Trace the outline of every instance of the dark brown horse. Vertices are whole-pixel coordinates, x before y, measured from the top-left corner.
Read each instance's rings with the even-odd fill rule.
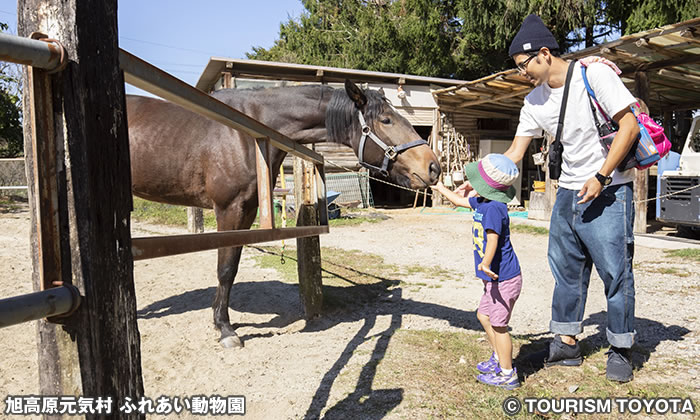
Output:
[[[248,135],[164,101],[138,96],[127,96],[127,105],[133,190],[136,195],[152,201],[215,209],[218,231],[248,229],[254,221],[258,204],[254,139]],[[300,143],[332,141],[350,146],[365,164],[375,167],[399,184],[412,188],[424,188],[437,182],[441,171],[436,156],[416,132],[407,120],[396,112],[384,97],[382,91],[361,90],[354,84],[346,82],[345,90],[319,86],[306,86],[282,88],[246,90],[220,90],[212,96]],[[228,307],[230,291],[238,269],[242,247],[231,247],[218,250],[218,285],[213,305],[215,327],[221,331],[221,344],[226,347],[243,346],[229,320]],[[271,153],[273,184],[286,153],[274,147]]]

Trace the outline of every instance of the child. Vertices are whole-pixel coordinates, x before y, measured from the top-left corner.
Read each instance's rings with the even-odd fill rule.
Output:
[[[510,242],[509,219],[506,203],[510,202],[516,192],[512,185],[518,177],[518,170],[514,163],[503,154],[489,154],[478,162],[473,162],[464,167],[470,185],[463,185],[454,192],[448,189],[440,182],[432,188],[443,194],[449,201],[458,206],[472,208],[474,212],[472,233],[476,275],[484,281],[484,292],[476,315],[485,331],[493,352],[489,360],[477,364],[477,369],[482,373],[476,377],[482,383],[511,390],[520,386],[516,368],[512,366],[512,342],[508,330],[508,324],[514,305],[520,294],[522,283],[520,265]],[[467,197],[456,194],[466,192],[473,188]]]

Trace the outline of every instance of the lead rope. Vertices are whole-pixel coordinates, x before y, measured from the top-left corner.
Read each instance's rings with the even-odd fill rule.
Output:
[[[349,172],[357,173],[359,175],[389,185],[402,189],[420,194],[423,194],[429,196],[433,195],[425,190],[412,189],[377,178],[361,172],[350,169],[329,160],[325,158],[325,162],[326,162],[334,166]],[[653,200],[665,198],[685,192],[698,188],[700,184],[681,190],[670,193],[660,196],[656,196],[648,199],[640,200],[633,200],[633,203],[641,203],[648,202]]]

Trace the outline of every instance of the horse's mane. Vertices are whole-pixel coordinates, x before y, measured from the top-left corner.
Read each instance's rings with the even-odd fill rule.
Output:
[[[284,92],[297,92],[309,98],[318,98],[320,106],[327,94],[331,96],[326,111],[326,120],[327,138],[329,142],[341,143],[348,138],[348,133],[357,134],[361,128],[356,114],[358,110],[355,104],[349,97],[344,88],[333,88],[321,85],[304,85],[302,86],[285,86],[269,88],[262,88],[258,87],[241,89],[222,89],[211,94],[224,102],[229,102],[225,99],[240,101],[250,97],[275,91]],[[378,116],[388,101],[382,94],[377,91],[367,89],[363,91],[368,101],[364,114],[366,122],[370,125]]]
[[[331,98],[326,111],[326,126],[328,137],[328,141],[338,143],[346,139],[348,132],[354,133],[358,133],[360,130],[359,120],[356,116],[357,108],[354,103],[346,93],[344,89],[340,88],[333,91]],[[366,122],[371,125],[371,121],[375,120],[381,112],[384,104],[387,100],[378,92],[367,89],[363,91],[368,101],[364,115]]]

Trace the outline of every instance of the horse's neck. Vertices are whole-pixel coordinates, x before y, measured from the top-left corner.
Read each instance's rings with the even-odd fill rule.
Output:
[[[282,134],[296,142],[307,144],[327,141],[327,136],[325,124],[325,114],[333,90],[302,88],[296,87],[294,88],[278,88],[247,91],[237,91],[233,90],[223,94],[222,99],[230,105]]]

